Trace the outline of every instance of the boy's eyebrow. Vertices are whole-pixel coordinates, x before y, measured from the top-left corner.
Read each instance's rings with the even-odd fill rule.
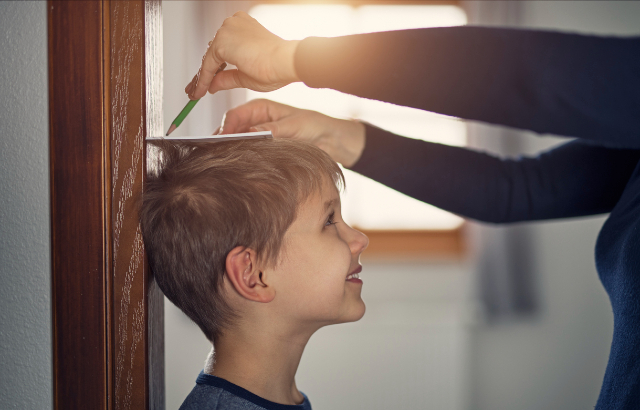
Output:
[[[324,218],[324,216],[327,212],[338,200],[337,198],[333,198],[325,202],[322,213],[321,217]]]

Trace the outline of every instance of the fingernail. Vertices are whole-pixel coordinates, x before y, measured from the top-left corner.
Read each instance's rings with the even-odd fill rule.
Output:
[[[250,127],[250,132],[257,132],[266,131],[266,128],[260,126]]]

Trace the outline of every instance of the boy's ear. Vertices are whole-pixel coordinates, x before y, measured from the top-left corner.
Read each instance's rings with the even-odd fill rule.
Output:
[[[226,258],[226,273],[230,282],[234,288],[240,295],[246,299],[258,302],[267,303],[272,301],[275,296],[275,289],[267,284],[265,280],[265,275],[259,269],[257,265],[257,253],[253,250],[249,248],[241,246],[237,246],[229,252]]]

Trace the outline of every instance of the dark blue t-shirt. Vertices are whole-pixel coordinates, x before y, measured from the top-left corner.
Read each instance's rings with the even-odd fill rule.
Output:
[[[364,97],[468,119],[578,138],[533,158],[504,159],[467,149],[405,138],[367,125],[365,150],[353,170],[415,198],[463,216],[491,223],[506,223],[611,213],[600,233],[596,247],[596,265],[601,280],[610,298],[614,317],[613,343],[596,409],[640,409],[640,38],[601,37],[540,31],[474,27],[451,27],[364,34],[333,38],[307,38],[298,45],[295,57],[296,73],[308,86],[319,88],[329,88]]]
[[[307,397],[303,393],[304,399],[303,404],[297,405],[286,405],[275,403],[260,397],[252,393],[245,389],[218,377],[201,372],[196,381],[196,385],[184,401],[179,410],[293,410],[311,410],[311,406]]]

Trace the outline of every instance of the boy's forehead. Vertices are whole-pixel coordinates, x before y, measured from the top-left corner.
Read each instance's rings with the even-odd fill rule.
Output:
[[[306,201],[308,205],[323,214],[330,208],[340,203],[340,196],[338,191],[335,186],[326,184],[322,189],[316,190],[313,195],[310,196],[308,201]]]
[[[340,205],[340,197],[337,188],[333,185],[325,184],[322,189],[319,189],[314,192],[302,202],[299,205],[296,220],[302,220],[315,221],[320,220],[326,216],[330,209],[334,209],[335,207]]]

